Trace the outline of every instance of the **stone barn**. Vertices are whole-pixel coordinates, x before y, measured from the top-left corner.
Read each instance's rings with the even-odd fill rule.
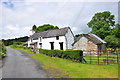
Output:
[[[74,50],[83,50],[84,55],[90,54],[91,51],[93,55],[94,54],[97,54],[99,50],[100,51],[103,51],[103,53],[106,49],[106,45],[105,47],[106,42],[104,41],[96,35],[94,34],[83,34],[77,38],[72,45]]]

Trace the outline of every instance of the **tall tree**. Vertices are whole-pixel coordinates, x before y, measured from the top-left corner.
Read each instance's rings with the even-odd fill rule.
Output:
[[[32,30],[36,31],[37,28],[36,25],[33,25]]]
[[[95,34],[103,39],[108,35],[112,34],[111,33],[111,28],[115,26],[114,15],[113,15],[108,11],[104,11],[106,12],[100,12],[95,14],[90,22],[89,21],[87,25],[91,28],[92,28],[92,29],[91,33]]]
[[[107,46],[114,49],[119,48],[120,48],[120,24],[116,24],[114,28],[111,29],[111,34],[107,36],[106,36],[104,40],[107,42]]]

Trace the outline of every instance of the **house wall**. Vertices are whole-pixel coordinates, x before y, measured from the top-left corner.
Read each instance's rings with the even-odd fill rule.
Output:
[[[89,40],[85,37],[80,38],[73,46],[73,49],[82,50],[97,50],[98,49],[97,45],[93,43],[93,42]]]
[[[72,45],[74,41],[74,36],[69,28],[68,31],[65,36],[66,38],[66,49],[72,49]]]
[[[31,42],[31,39],[30,39],[26,42],[28,43],[28,47],[30,47],[30,43],[33,42],[39,42],[38,38],[37,40],[33,40],[33,38]],[[37,46],[38,48],[38,43]]]
[[[47,38],[43,38],[42,41],[42,49],[49,49],[50,50],[51,49],[51,45],[50,42],[54,42],[54,49],[60,50],[60,46],[59,42],[63,42],[63,49],[66,50],[66,43],[65,36],[59,36],[59,40],[56,40],[56,37]]]

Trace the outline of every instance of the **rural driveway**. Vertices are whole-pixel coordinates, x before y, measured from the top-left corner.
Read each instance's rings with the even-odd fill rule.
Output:
[[[7,57],[5,59],[2,70],[2,78],[48,78],[48,76],[46,72],[40,67],[41,65],[40,63],[34,62],[36,61],[32,59],[27,56],[25,55],[27,54],[22,54],[22,52],[18,50],[13,49],[9,47],[7,47]]]

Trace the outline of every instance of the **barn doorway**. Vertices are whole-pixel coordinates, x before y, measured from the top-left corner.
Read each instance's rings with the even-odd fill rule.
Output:
[[[51,46],[51,50],[54,50],[54,42],[50,42]]]
[[[63,42],[59,42],[60,46],[60,50],[63,50]]]

